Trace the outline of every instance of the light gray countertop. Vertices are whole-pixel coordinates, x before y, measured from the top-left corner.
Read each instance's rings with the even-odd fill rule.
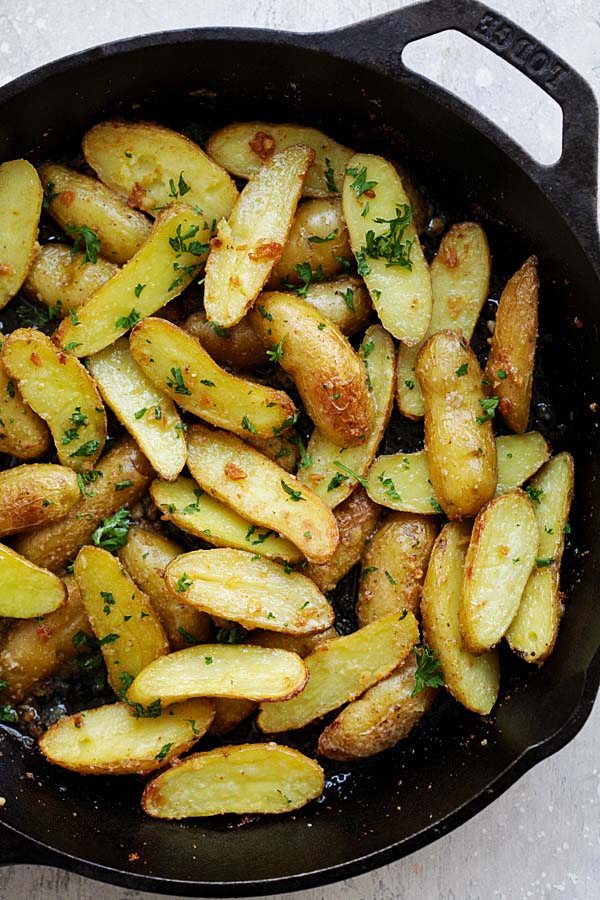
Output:
[[[348,882],[284,897],[311,900],[485,900],[598,900],[600,894],[600,707],[598,703],[580,734],[567,747],[532,770],[494,803],[462,827],[406,859]],[[209,4],[206,0],[86,0],[0,0],[0,84],[50,60],[105,41],[142,33],[189,26],[236,25],[311,30],[329,29],[410,4],[399,0],[220,0]],[[507,89],[504,65],[490,54],[456,38],[428,53],[428,71],[484,111],[545,160],[559,144],[556,111],[535,98],[535,91],[519,89],[518,109],[513,102],[516,92]],[[493,6],[534,34],[580,71],[600,94],[600,8],[596,0],[490,0]],[[0,870],[0,899],[5,900],[93,900],[142,900],[145,894],[95,883],[75,875],[47,868],[24,866]],[[426,55],[415,47],[410,52],[411,64]]]

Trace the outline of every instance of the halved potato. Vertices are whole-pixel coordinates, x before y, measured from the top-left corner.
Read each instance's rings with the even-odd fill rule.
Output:
[[[462,596],[464,565],[470,534],[470,527],[468,522],[455,522],[445,526],[438,537],[433,549],[422,593],[421,608],[424,640],[436,653],[441,663],[445,686],[455,699],[469,710],[486,716],[495,704],[498,695],[500,671],[497,650],[492,650],[477,656],[469,652],[464,644],[459,625],[459,616]]]
[[[79,498],[80,493],[75,473],[67,467],[51,464],[31,464],[19,466],[0,472],[0,536],[17,533],[28,528],[43,525],[63,517],[72,508]]]
[[[151,315],[182,292],[199,271],[206,257],[209,235],[203,216],[184,204],[177,202],[159,214],[145,243],[131,259],[113,278],[97,289],[87,302],[77,310],[77,323],[69,319],[64,319],[54,335],[55,342],[65,350],[79,357],[87,356],[99,351],[115,341],[141,319]]]
[[[351,634],[337,638],[317,649],[305,659],[310,677],[307,685],[298,696],[286,701],[262,705],[257,722],[262,731],[270,733],[299,728],[354,699],[368,688],[385,677],[405,660],[419,637],[418,626],[413,614],[394,612]]]
[[[574,464],[570,453],[561,453],[549,461],[530,482],[531,496],[536,498],[533,504],[539,532],[539,555],[525,588],[517,614],[506,633],[506,637],[511,649],[523,657],[526,661],[541,664],[553,650],[563,609],[559,587],[561,562],[574,482]]]
[[[206,732],[214,716],[214,708],[209,700],[193,699],[173,706],[156,717],[134,717],[127,703],[117,703],[84,710],[74,715],[62,717],[42,735],[38,743],[39,749],[49,762],[84,775],[107,775],[146,774],[162,767],[190,749]]]
[[[215,698],[213,702],[215,709],[215,715],[208,731],[209,736],[214,737],[221,737],[231,733],[238,725],[252,714],[256,708],[257,704],[253,701],[241,699]]]
[[[291,227],[296,207],[308,169],[314,158],[314,152],[308,146],[295,145],[275,154],[256,174],[243,190],[228,220],[222,219],[217,226],[217,236],[211,240],[211,249],[206,268],[204,304],[208,318],[224,327],[235,325],[253,304],[280,257]]]
[[[267,438],[283,428],[296,411],[294,403],[285,392],[234,376],[217,365],[196,339],[182,329],[164,319],[149,318],[135,326],[130,339],[131,351],[135,360],[150,380],[183,408],[206,421],[241,435],[251,434]]]
[[[74,563],[74,572],[93,631],[97,639],[106,664],[108,679],[114,691],[123,698],[126,690],[132,679],[158,657],[169,652],[165,633],[148,597],[130,579],[115,557],[105,550],[88,544],[81,549]]]
[[[493,412],[482,392],[482,373],[477,359],[467,343],[454,332],[442,331],[428,339],[419,355],[416,373],[422,387],[425,415],[425,447],[432,485],[440,506],[450,519],[473,516],[494,496],[497,484],[497,466],[495,442],[491,421]]]
[[[161,511],[163,519],[217,547],[232,547],[241,550],[251,550],[253,554],[282,559],[296,563],[302,561],[303,557],[297,547],[270,531],[261,530],[227,506],[205,492],[193,479],[181,477],[176,482],[168,483],[155,480],[151,486],[150,491],[153,501]]]
[[[3,162],[0,166],[0,308],[4,307],[19,290],[26,276],[35,252],[43,195],[39,177],[34,167],[25,159]]]
[[[215,328],[213,323],[209,322],[204,309],[191,314],[182,327],[197,340],[211,357],[220,363],[240,369],[252,369],[268,364],[268,358],[262,341],[255,331],[251,324],[248,315],[241,319],[237,324],[226,330],[219,327]]]
[[[52,242],[40,247],[29,269],[23,288],[27,296],[53,309],[57,316],[64,317],[87,301],[93,293],[119,271],[118,266],[100,257],[93,263],[86,260],[86,255],[82,252],[73,252],[73,248],[65,244]]]
[[[332,512],[314,493],[291,474],[284,474],[278,465],[231,434],[197,425],[188,430],[188,466],[196,481],[210,494],[228,505],[249,521],[276,531],[296,545],[310,562],[325,562],[331,557],[339,541],[337,524]]]
[[[393,165],[382,157],[366,154],[355,154],[347,165],[343,189],[343,209],[350,237],[350,243],[358,264],[358,272],[364,279],[382,324],[394,337],[410,345],[415,344],[423,339],[429,326],[433,302],[430,274],[412,218],[412,209],[400,177]]]
[[[15,549],[33,562],[54,571],[59,571],[75,558],[80,547],[92,540],[92,536],[101,521],[113,515],[120,509],[131,505],[141,498],[154,475],[153,470],[133,440],[128,437],[118,441],[98,461],[97,468],[83,475],[83,489],[81,498],[65,518],[19,535],[13,542]]]
[[[184,552],[181,546],[154,530],[140,525],[130,527],[127,543],[118,552],[119,558],[135,583],[149,598],[160,619],[167,636],[171,649],[175,650],[210,640],[212,633],[211,621],[207,616],[171,594],[166,585],[163,577],[166,566],[176,557]]]
[[[253,700],[275,700],[291,697],[301,691],[308,677],[306,666],[296,654],[276,649],[268,649],[246,645],[204,644],[182,650],[160,658],[149,664],[136,678],[127,693],[127,700],[146,706],[160,699],[164,706],[193,697],[217,697]]]
[[[285,813],[298,809],[322,793],[324,785],[324,773],[315,761],[293,749],[272,743],[227,746],[196,754],[172,766],[152,780],[145,788],[142,798],[142,806],[145,812],[156,818],[177,819],[231,813],[245,814],[262,813]]]
[[[298,479],[308,485],[330,507],[335,507],[348,497],[366,475],[388,424],[393,404],[395,353],[392,339],[380,325],[373,325],[366,332],[359,354],[365,365],[367,376],[370,381],[375,412],[375,423],[364,443],[354,448],[345,448],[331,441],[315,429],[309,441],[307,451],[311,464],[299,470]]]
[[[282,292],[262,293],[260,309],[254,310],[251,315],[252,325],[279,364],[293,379],[309,415],[316,427],[326,438],[344,447],[354,446],[365,442],[374,424],[374,408],[366,379],[364,365],[337,327],[309,304],[297,296]]]
[[[77,360],[59,351],[44,333],[32,329],[17,329],[6,338],[3,351],[3,363],[10,376],[16,381],[23,397],[31,407],[49,426],[61,464],[81,473],[93,468],[104,446],[107,426],[105,409],[99,394],[85,367]]]
[[[507,426],[513,431],[519,433],[525,432],[529,418],[538,324],[538,294],[539,284],[536,256],[530,256],[505,286],[498,306],[485,375],[488,382],[490,395],[499,398],[498,409]]]
[[[479,224],[468,222],[453,225],[443,238],[430,268],[433,302],[431,319],[425,339],[438,332],[448,329],[456,332],[470,341],[482,307],[488,296],[491,262],[489,247],[485,233]],[[410,347],[402,343],[398,352],[397,375],[397,401],[400,412],[412,419],[421,418],[424,414],[422,392],[416,373],[417,358],[423,343]]]
[[[99,253],[112,263],[123,264],[138,252],[150,234],[150,222],[141,214],[135,211],[117,195],[100,182],[65,166],[53,163],[46,163],[39,167],[39,175],[49,200],[47,211],[72,239],[85,238],[90,231],[98,244],[92,250],[86,239],[87,256],[93,263]]]
[[[311,654],[319,647],[339,637],[333,625],[322,632],[314,634],[293,634],[276,631],[270,631],[258,629],[252,631],[251,635],[245,640],[247,644],[269,648],[277,648],[291,652],[297,653],[300,657],[304,658]]]
[[[302,195],[309,197],[331,197],[341,193],[345,169],[353,154],[352,150],[338,143],[317,129],[295,124],[276,124],[257,121],[231,124],[212,134],[206,145],[207,153],[228,171],[239,177],[252,179],[273,154],[297,144],[303,144],[312,148],[315,155],[314,161],[309,169]]]
[[[518,611],[522,595],[538,554],[539,544],[538,526],[532,504],[524,492],[518,489],[494,499],[480,512],[475,521],[465,561],[463,592],[460,614],[461,628],[466,646],[471,652],[480,653],[495,646],[506,632]]]
[[[27,619],[43,616],[56,610],[64,603],[67,591],[62,581],[49,571],[37,566],[5,545],[0,544],[0,582],[2,589],[0,596],[0,616]]]
[[[23,399],[20,392],[6,370],[3,361],[3,355],[0,355],[0,451],[23,460],[35,459],[47,452],[50,442],[50,434],[46,424]],[[0,351],[3,351],[4,338],[0,333]]]
[[[183,424],[173,401],[148,378],[132,356],[127,338],[123,337],[89,358],[87,365],[104,400],[136,441],[161,478],[172,481],[177,477],[185,465],[187,453]]]
[[[430,555],[437,532],[436,524],[428,518],[408,513],[391,513],[384,521],[367,547],[363,557],[356,611],[359,625],[363,626],[393,611],[408,610],[418,617],[422,587]]]
[[[237,622],[247,629],[262,628],[294,634],[309,634],[323,631],[333,624],[334,616],[333,610],[326,598],[310,579],[298,572],[288,572],[281,566],[267,559],[257,559],[253,553],[234,549],[210,549],[186,553],[171,562],[166,568],[165,581],[175,597],[179,593],[190,604],[212,616]]]
[[[310,199],[299,205],[280,259],[272,272],[269,284],[272,289],[281,288],[284,281],[293,284],[301,284],[303,280],[300,276],[302,269],[308,264],[312,273],[319,273],[322,278],[329,279],[344,271],[344,260],[352,261],[352,253],[343,214],[341,201],[337,198]]]

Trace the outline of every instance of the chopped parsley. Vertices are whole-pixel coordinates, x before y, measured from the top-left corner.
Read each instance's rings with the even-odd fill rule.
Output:
[[[100,441],[96,440],[89,440],[81,445],[77,450],[70,454],[69,453],[70,458],[79,457],[87,457],[95,455],[100,447]]]
[[[281,478],[281,485],[283,489],[289,496],[292,501],[296,502],[305,501],[305,499],[302,495],[300,490],[296,490],[292,488]]]
[[[482,408],[484,415],[477,417],[476,421],[478,425],[482,425],[487,422],[493,419],[499,403],[500,398],[496,396],[493,397],[480,399],[479,402]]]
[[[216,633],[215,638],[218,643],[227,644],[234,644],[241,643],[245,638],[248,633],[242,626],[234,623],[229,626],[219,628]]]
[[[128,316],[122,316],[117,319],[115,323],[116,330],[129,330],[140,320],[141,316],[140,312],[134,307],[131,311]]]
[[[168,743],[164,744],[160,751],[156,754],[155,759],[160,762],[164,760],[173,745],[173,741]]]
[[[535,557],[535,564],[537,568],[542,568],[550,566],[554,561],[554,557]]]
[[[388,220],[381,218],[373,219],[377,224],[389,224],[389,229],[376,236],[374,230],[368,230],[365,236],[366,246],[362,247],[357,255],[358,269],[361,275],[369,274],[370,270],[366,263],[365,256],[375,259],[386,259],[386,267],[400,266],[412,272],[412,262],[410,257],[414,240],[405,239],[405,232],[412,221],[413,211],[409,205],[405,204],[396,207],[396,217]]]
[[[92,538],[93,544],[112,553],[127,543],[128,533],[131,523],[129,508],[123,507],[113,515],[104,519],[92,534]]]
[[[65,229],[70,236],[74,238],[74,243],[71,252],[72,257],[78,252],[84,250],[84,258],[81,263],[89,262],[96,265],[101,246],[100,241],[97,235],[86,225],[77,226],[66,224]]]
[[[534,487],[533,485],[527,485],[524,489],[525,492],[529,497],[531,501],[540,504],[540,499],[544,492],[543,489]]]
[[[348,480],[348,476],[344,475],[340,473],[338,473],[332,477],[328,485],[327,490],[329,492],[334,490],[341,486],[344,482]]]
[[[129,479],[124,480],[115,483],[115,491],[118,492],[122,491],[132,486],[133,486],[133,481]]]
[[[192,583],[192,579],[185,573],[177,580],[177,592],[185,592],[191,587]]]
[[[303,284],[299,287],[286,282],[284,286],[294,289],[297,295],[301,297],[305,297],[311,283],[320,281],[324,278],[321,264],[313,272],[310,262],[306,261],[294,266],[294,270]]]
[[[134,418],[138,420],[142,418],[145,414],[146,413],[148,408],[147,407],[143,407],[134,413]]]
[[[8,705],[0,705],[0,723],[10,724],[18,722],[18,717],[17,713],[15,709]]]
[[[103,477],[103,473],[101,471],[93,469],[87,472],[77,474],[77,482],[82,496],[87,497],[94,497],[94,492],[87,491],[87,485],[94,482],[99,478]]]
[[[364,569],[361,574],[361,584],[364,584],[367,578],[370,573],[378,571],[378,566],[371,566]]]
[[[280,362],[283,357],[284,353],[283,346],[288,334],[285,334],[279,342],[270,349],[266,351],[267,356],[271,362]]]
[[[413,697],[426,687],[442,687],[444,684],[441,662],[435,651],[426,644],[423,644],[421,649],[415,646],[414,651],[417,661],[417,667],[415,675],[415,686],[411,694]]]
[[[441,514],[443,513],[443,510],[441,506],[435,497],[431,497],[430,502],[431,506],[436,513]]]
[[[359,198],[366,193],[370,196],[373,196],[373,188],[377,186],[378,182],[376,181],[367,181],[367,169],[365,165],[359,170],[356,168],[346,168],[346,174],[354,177],[354,181],[350,183],[350,188],[355,191],[356,197]]]
[[[496,374],[498,379],[503,380],[507,378],[507,372],[503,370],[497,370]]]
[[[359,482],[363,487],[367,487],[367,479],[360,476],[354,471],[339,461],[335,460],[333,464],[338,470],[342,471]]]
[[[385,473],[379,474],[379,480],[385,489],[385,494],[394,500],[401,500],[401,496],[397,491],[394,484],[393,479],[389,476],[385,477]]]
[[[135,298],[139,298],[143,290],[146,286],[146,284],[139,283],[135,286],[134,290]]]
[[[335,183],[334,172],[329,159],[325,157],[325,162],[326,166],[324,171],[326,183],[327,188],[329,192],[334,193],[339,193],[338,189]]]
[[[48,210],[51,202],[59,196],[61,192],[55,192],[55,183],[50,180],[44,188],[43,195],[42,207],[44,210]]]
[[[411,380],[405,380],[404,383],[406,387],[410,390],[413,390],[415,386],[415,382]]]
[[[100,595],[104,602],[103,611],[106,616],[110,613],[110,607],[115,605],[115,601],[114,596],[112,592],[100,591]]]
[[[242,428],[252,434],[256,434],[258,433],[256,428],[248,417],[248,416],[244,415],[241,421]]]
[[[338,233],[338,227],[332,231],[328,233],[326,237],[321,237],[317,235],[313,235],[308,237],[308,241],[312,243],[319,244],[327,243],[331,241],[335,238]]]
[[[71,426],[70,428],[66,429],[61,441],[62,445],[66,445],[79,438],[79,430],[88,424],[88,418],[81,411],[81,407],[76,407],[75,410],[68,420]]]
[[[459,377],[465,376],[467,374],[468,370],[468,363],[464,363],[456,370],[455,374]]]
[[[173,389],[176,394],[190,395],[191,397],[192,392],[186,385],[184,381],[181,369],[173,367],[170,371],[172,377],[166,379],[167,386]]]
[[[348,308],[351,312],[355,312],[354,301],[354,293],[353,289],[349,287],[345,292],[339,291],[335,291],[336,295],[338,295],[342,297]]]
[[[128,704],[136,718],[158,718],[162,713],[162,707],[160,698],[154,701],[146,707],[139,703],[132,702],[128,700],[126,694],[134,679],[131,673],[123,672],[119,674],[119,679],[121,686],[118,693],[122,700]]]
[[[391,585],[396,586],[397,584],[396,580],[393,577],[388,570],[385,570],[384,573]]]

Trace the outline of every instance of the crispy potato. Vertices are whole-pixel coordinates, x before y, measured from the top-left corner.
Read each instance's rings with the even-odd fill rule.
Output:
[[[337,507],[334,513],[338,526],[340,541],[336,550],[330,560],[322,564],[310,563],[305,570],[308,575],[324,593],[332,591],[346,574],[358,563],[379,519],[380,509],[378,505],[372,502],[360,485],[346,500]]]
[[[168,481],[175,480],[185,465],[187,453],[183,424],[173,401],[154,385],[135,361],[130,351],[128,339],[124,337],[88,358],[88,367],[104,400],[136,441],[160,477]]]
[[[101,180],[115,191],[127,198],[128,205],[141,209],[153,216],[176,197],[193,207],[200,206],[208,221],[229,216],[238,195],[235,185],[225,171],[204,153],[202,149],[183,135],[155,123],[114,121],[101,122],[93,127],[83,137],[83,151],[87,162],[96,172]]]
[[[64,317],[88,300],[93,293],[119,271],[119,267],[99,256],[95,263],[86,261],[86,255],[81,252],[73,252],[73,248],[65,244],[49,243],[39,248],[34,258],[23,286],[24,291],[27,296],[54,310],[57,316]]]
[[[268,438],[281,429],[296,411],[294,403],[285,392],[234,376],[219,367],[196,339],[182,329],[164,319],[150,318],[138,324],[133,330],[130,340],[132,356],[151,381],[186,410],[207,421],[243,436],[248,433]]]
[[[563,609],[559,588],[560,566],[564,545],[564,537],[573,493],[574,465],[571,454],[562,453],[549,461],[531,481],[532,495],[538,497],[533,504],[539,532],[539,557],[526,585],[517,614],[506,633],[506,638],[512,650],[522,656],[526,661],[541,664],[553,650]]]
[[[419,638],[418,625],[412,613],[392,613],[353,633],[336,639],[320,647],[305,659],[310,677],[307,685],[298,696],[286,701],[266,704],[261,707],[257,722],[262,731],[270,733],[299,728],[354,699],[368,688],[385,677],[404,661]]]
[[[497,464],[495,443],[490,414],[487,410],[481,387],[482,374],[477,359],[467,343],[454,332],[442,331],[429,338],[418,356],[417,375],[422,388],[425,413],[425,447],[432,485],[439,504],[450,519],[473,516],[494,496],[497,484]]]
[[[252,632],[247,639],[247,644],[269,648],[277,648],[296,653],[304,659],[319,647],[339,636],[334,627],[330,627],[319,633],[306,635],[302,634],[295,634],[257,629]]]
[[[395,353],[392,339],[380,325],[373,325],[366,332],[359,354],[364,363],[371,386],[375,413],[375,422],[364,444],[347,449],[329,440],[316,429],[309,440],[307,451],[311,464],[302,468],[298,474],[299,480],[308,485],[330,507],[336,507],[348,497],[368,471],[389,421],[393,404]]]
[[[93,632],[98,641],[106,664],[108,679],[115,693],[122,697],[131,679],[158,657],[168,652],[168,644],[165,633],[148,597],[130,579],[115,557],[102,548],[87,545],[81,549],[74,562],[74,572]]]
[[[318,743],[318,753],[334,760],[351,761],[371,757],[392,747],[407,736],[430,708],[437,694],[437,690],[427,686],[414,695],[415,684],[416,660],[413,654],[393,673],[367,690],[362,696],[351,702],[321,734]]]
[[[27,460],[36,458],[46,453],[50,444],[50,435],[47,425],[24,401],[20,392],[6,371],[3,361],[3,350],[4,338],[0,333],[0,404],[0,451],[17,458]]]
[[[281,566],[267,559],[258,559],[250,552],[233,549],[210,549],[186,553],[171,562],[166,568],[165,581],[175,597],[178,593],[190,604],[212,616],[240,623],[245,629],[261,628],[293,634],[309,634],[323,631],[333,624],[334,613],[327,599],[310,579],[298,572],[288,572]]]
[[[409,345],[415,344],[423,339],[429,326],[433,301],[429,269],[423,254],[412,218],[412,210],[400,177],[392,164],[380,157],[366,154],[356,154],[350,161],[346,170],[343,191],[343,209],[350,237],[351,246],[358,263],[359,274],[364,278],[375,308],[383,325],[393,336]]]
[[[152,484],[150,490],[153,501],[163,514],[162,519],[171,522],[183,530],[196,536],[217,547],[232,547],[241,550],[251,550],[253,554],[282,559],[295,563],[302,561],[303,557],[297,547],[270,531],[262,531],[240,516],[235,511],[203,491],[193,479],[181,477],[169,484],[156,479]]]
[[[40,180],[34,167],[25,159],[3,162],[0,166],[0,308],[4,307],[19,290],[26,276],[35,252],[43,195]]]
[[[117,195],[98,181],[59,164],[47,163],[39,167],[38,171],[47,196],[51,198],[47,208],[48,212],[70,237],[76,238],[82,228],[90,230],[99,241],[99,247],[95,254],[86,254],[93,259],[98,251],[109,261],[120,265],[126,263],[142,246],[150,234],[150,224],[146,217],[134,210]]]
[[[108,452],[99,459],[93,482],[85,486],[82,497],[65,518],[20,535],[14,541],[15,549],[36,564],[44,566],[52,571],[60,571],[74,558],[82,545],[92,540],[93,533],[103,519],[113,515],[121,508],[132,505],[143,495],[154,474],[149,464],[132,439],[124,438],[114,444]]]
[[[138,525],[130,527],[127,543],[118,552],[119,558],[132,579],[149,598],[165,630],[171,649],[176,650],[181,649],[192,644],[204,642],[211,639],[212,631],[210,618],[174,596],[168,589],[164,580],[164,571],[169,562],[184,552],[181,546],[152,529]]]
[[[15,622],[0,641],[0,681],[7,683],[7,689],[0,691],[2,699],[14,703],[20,702],[33,692],[39,684],[75,658],[77,649],[73,642],[74,636],[80,631],[89,631],[89,621],[81,600],[79,589],[73,576],[66,576],[63,581],[68,591],[64,604],[51,613],[44,615],[42,619],[24,619]]]
[[[506,632],[518,611],[524,589],[531,573],[538,553],[539,543],[538,527],[532,504],[524,492],[518,489],[494,499],[477,515],[465,561],[463,591],[460,612],[461,629],[466,646],[471,652],[480,653],[495,646]]]
[[[303,144],[312,148],[316,156],[309,170],[303,189],[303,197],[330,197],[338,195],[341,191],[346,167],[354,152],[334,141],[319,130],[302,125],[269,123],[253,121],[231,124],[215,132],[208,140],[206,148],[209,155],[235,176],[252,179],[273,154],[297,144]]]
[[[193,755],[170,767],[147,784],[142,797],[142,807],[147,814],[156,818],[177,819],[231,813],[245,814],[290,812],[300,808],[322,793],[324,785],[324,772],[315,761],[293,749],[272,743],[261,743],[221,747]]]
[[[333,555],[339,540],[337,524],[332,512],[315,494],[292,475],[283,476],[280,467],[257,451],[247,446],[238,437],[223,431],[214,431],[197,424],[188,430],[188,466],[196,481],[210,494],[228,505],[249,521],[276,531],[296,545],[311,562],[325,562]]]
[[[363,626],[393,611],[408,610],[418,617],[423,582],[437,530],[435,523],[428,518],[406,513],[392,513],[384,521],[367,547],[363,558],[357,605],[357,615],[359,626]]]
[[[349,337],[362,330],[367,324],[373,310],[369,294],[362,280],[354,276],[345,276],[325,282],[316,282],[309,285],[304,298],[307,302],[338,327],[343,334]]]
[[[308,677],[306,666],[296,654],[276,649],[267,649],[245,645],[204,644],[178,651],[155,660],[137,676],[127,693],[127,700],[146,706],[159,699],[166,705],[193,697],[217,697],[253,700],[276,700],[291,697],[301,691]]]
[[[31,464],[16,467],[0,472],[0,536],[17,533],[28,528],[43,525],[61,518],[71,509],[80,497],[80,493],[75,473],[66,467],[52,464]]]
[[[471,338],[482,307],[488,296],[491,260],[487,238],[480,225],[470,222],[452,225],[442,240],[430,268],[433,302],[431,319],[425,339],[436,333],[447,329],[457,332],[469,342]],[[417,360],[423,342],[411,347],[401,343],[398,354],[397,373],[397,401],[400,412],[412,419],[421,418],[424,414],[422,392],[415,373]]]
[[[299,297],[281,292],[261,294],[261,307],[251,313],[252,325],[275,356],[280,365],[293,379],[309,415],[321,433],[331,441],[346,447],[364,443],[374,424],[374,407],[366,380],[364,365],[337,327]],[[312,361],[307,367],[307,359]]]
[[[299,447],[300,439],[294,428],[288,428],[283,434],[262,438],[251,433],[244,435],[245,442],[256,449],[275,462],[284,470],[290,473],[296,473],[300,457]]]
[[[65,350],[79,357],[87,356],[97,352],[115,341],[139,320],[151,315],[182,292],[198,272],[206,256],[209,233],[205,226],[203,216],[184,204],[178,203],[166,208],[157,218],[148,239],[131,260],[112,278],[98,289],[77,312],[78,324],[65,318],[55,333],[54,341]]]
[[[37,566],[5,545],[0,544],[0,582],[2,589],[0,596],[0,617],[28,619],[43,616],[57,609],[64,603],[66,596],[66,589],[62,581],[49,571]]]
[[[174,706],[157,717],[146,718],[133,716],[127,703],[117,703],[84,710],[74,715],[62,717],[42,735],[38,743],[39,749],[49,762],[84,775],[108,775],[145,774],[165,766],[193,746],[207,730],[214,716],[214,707],[208,700],[194,699]]]
[[[275,154],[256,174],[243,190],[228,220],[222,219],[217,226],[217,236],[211,240],[211,250],[206,267],[204,304],[208,319],[228,328],[237,323],[252,305],[279,259],[291,228],[295,211],[308,168],[314,159],[314,153],[308,146],[296,145]]]
[[[253,701],[240,699],[215,698],[213,701],[215,709],[215,716],[208,730],[209,737],[221,737],[230,734],[238,725],[252,714],[256,708],[257,704]]]
[[[353,259],[347,230],[343,215],[341,202],[338,198],[309,199],[298,206],[295,217],[281,256],[270,277],[269,284],[272,289],[278,289],[284,281],[299,285],[301,281],[297,267],[308,264],[312,272],[320,272],[321,276],[326,279],[333,277],[344,271],[343,261]]]
[[[185,322],[183,328],[199,341],[202,346],[212,358],[223,364],[240,369],[253,369],[267,364],[268,358],[262,341],[255,331],[251,324],[248,315],[243,318],[234,326],[226,330],[219,328],[215,330],[214,324],[208,321],[205,311],[202,310],[191,314]]]
[[[106,438],[107,423],[105,410],[99,394],[85,367],[78,361],[60,352],[46,335],[33,329],[16,329],[5,339],[3,354],[4,367],[17,383],[22,396],[35,412],[47,423],[55,443],[59,462],[79,472],[85,472],[93,467],[103,449]]]
[[[462,597],[464,565],[470,534],[470,525],[465,522],[455,522],[445,526],[438,537],[433,549],[422,592],[421,607],[424,640],[436,653],[441,663],[445,685],[454,698],[469,710],[486,716],[495,704],[498,695],[500,671],[497,651],[493,650],[476,656],[465,648],[459,625],[459,615]]]
[[[538,324],[538,295],[539,281],[537,271],[537,258],[531,255],[508,282],[503,290],[498,307],[485,376],[490,383],[489,394],[499,398],[498,409],[507,426],[516,433],[525,433],[529,418]]]

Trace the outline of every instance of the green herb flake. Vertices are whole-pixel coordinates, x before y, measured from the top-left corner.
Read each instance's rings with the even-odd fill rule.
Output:
[[[277,344],[272,346],[272,348],[266,351],[267,356],[271,362],[275,363],[280,362],[283,357],[284,353],[283,346],[288,334],[285,334],[282,338]]]
[[[118,492],[125,490],[133,485],[133,481],[129,479],[118,482],[115,483],[115,491]]]
[[[360,483],[363,487],[367,487],[367,479],[362,477],[350,468],[338,461],[334,460],[333,464],[338,470],[342,471]]]
[[[143,407],[134,413],[134,418],[137,420],[141,419],[145,414],[147,411],[147,407]]]
[[[478,425],[482,425],[487,422],[493,419],[500,400],[500,398],[496,396],[493,397],[480,399],[479,402],[485,415],[477,417],[476,421]]]
[[[187,591],[191,586],[193,582],[191,578],[185,573],[177,580],[177,591],[182,593]]]
[[[543,489],[534,487],[533,485],[528,485],[524,487],[525,494],[527,494],[531,501],[539,504],[541,497],[544,493]]]
[[[391,585],[396,586],[397,584],[396,580],[393,577],[388,570],[385,570],[384,573]]]
[[[242,428],[252,434],[256,434],[258,433],[256,428],[248,417],[248,416],[244,415],[241,421]]]
[[[130,513],[128,507],[123,507],[113,515],[104,519],[92,534],[92,540],[94,545],[113,553],[127,543],[128,534],[131,524]]]
[[[134,294],[136,298],[139,298],[142,292],[146,286],[146,284],[139,283],[135,286],[134,290]]]
[[[455,373],[457,377],[462,377],[466,375],[468,371],[468,363],[464,363],[457,369]]]
[[[155,759],[160,762],[164,760],[169,752],[169,751],[173,745],[173,741],[168,743],[164,744],[160,751],[156,754]]]
[[[100,595],[104,602],[103,611],[106,616],[110,613],[110,607],[115,605],[115,601],[114,596],[111,592],[100,591]]]
[[[441,662],[435,651],[426,644],[423,644],[421,649],[415,646],[414,651],[417,661],[417,668],[415,674],[415,686],[410,696],[415,696],[426,687],[442,687],[444,684]]]
[[[141,314],[134,306],[128,316],[123,316],[118,318],[115,323],[116,330],[130,330],[141,318]]]
[[[288,495],[292,501],[296,502],[305,501],[305,499],[302,495],[300,490],[296,490],[292,488],[281,478],[281,485],[283,489]]]
[[[354,299],[354,290],[350,287],[344,292],[340,291],[336,291],[335,294],[341,296],[349,310],[352,312],[355,312]]]
[[[331,165],[329,158],[325,157],[325,162],[326,166],[324,171],[326,184],[327,188],[330,193],[339,193],[338,189],[335,183],[334,171]]]
[[[503,370],[496,370],[496,375],[499,380],[503,380],[507,378],[507,372]]]
[[[348,476],[344,475],[340,473],[336,473],[331,479],[328,485],[327,490],[329,492],[335,490],[348,480]]]
[[[367,169],[365,165],[359,170],[356,168],[346,168],[346,175],[354,176],[354,181],[351,182],[350,187],[354,191],[358,200],[364,193],[371,197],[375,196],[372,188],[377,187],[378,181],[367,181]]]
[[[182,373],[181,368],[173,368],[170,369],[171,377],[166,379],[167,386],[173,389],[176,394],[189,395],[191,396],[192,392],[185,384]]]
[[[71,252],[71,256],[75,256],[77,252],[84,250],[84,257],[82,264],[86,262],[96,264],[101,248],[100,238],[86,225],[78,226],[67,224],[65,227],[66,232],[75,239]]]
[[[401,500],[401,496],[397,491],[394,484],[393,479],[389,476],[385,476],[385,473],[381,473],[378,477],[378,479],[385,489],[385,494],[394,500]]]
[[[332,231],[328,233],[326,237],[321,237],[317,235],[313,235],[308,237],[309,242],[317,244],[321,244],[329,242],[335,239],[335,238],[338,233],[338,227]]]
[[[554,561],[554,557],[535,557],[535,564],[537,568],[542,568],[550,566]]]

